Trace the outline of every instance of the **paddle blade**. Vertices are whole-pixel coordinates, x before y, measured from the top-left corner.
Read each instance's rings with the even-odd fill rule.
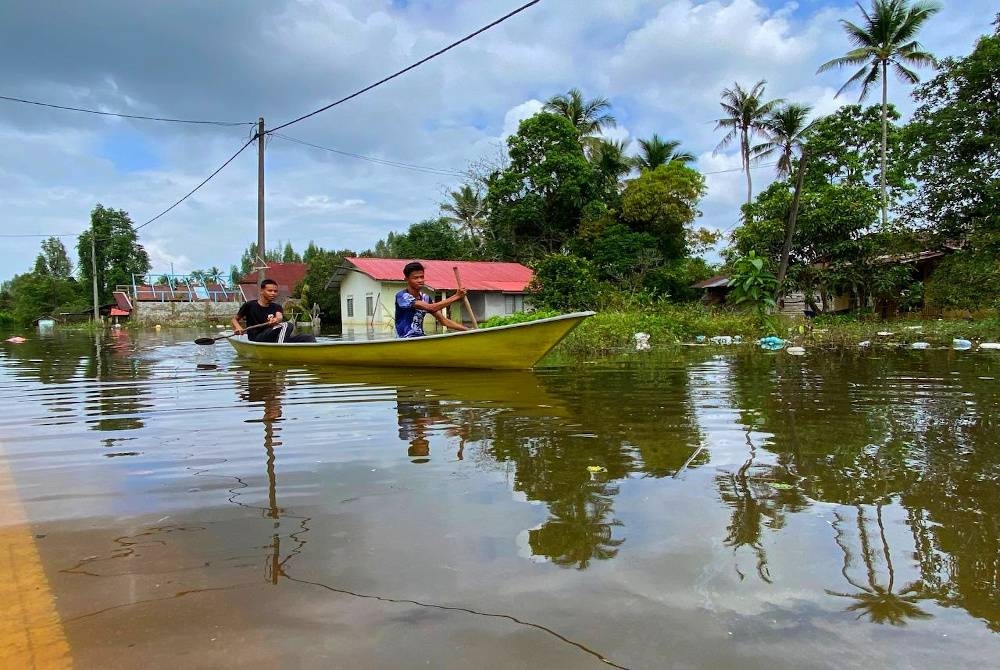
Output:
[[[216,342],[216,338],[205,337],[201,337],[203,338],[198,338],[193,342],[198,345],[212,345]]]

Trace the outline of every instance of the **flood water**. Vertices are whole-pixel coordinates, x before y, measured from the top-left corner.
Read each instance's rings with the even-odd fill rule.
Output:
[[[997,406],[1000,353],[983,351],[811,352],[804,358],[740,348],[690,348],[544,366],[532,372],[421,371],[271,367],[237,360],[227,343],[196,347],[197,332],[113,332],[101,337],[59,333],[0,348],[0,529],[6,585],[0,595],[0,667],[175,668],[862,668],[994,667],[1000,655],[1000,444]]]

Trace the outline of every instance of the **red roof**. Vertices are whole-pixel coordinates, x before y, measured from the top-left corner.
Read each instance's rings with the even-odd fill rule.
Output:
[[[110,316],[127,316],[131,313],[129,311],[123,310],[116,307],[112,307],[110,311]]]
[[[295,285],[300,281],[305,278],[308,270],[308,264],[304,263],[270,263],[265,271],[266,278],[275,280],[280,287],[286,286],[290,289],[294,289]],[[258,271],[254,271],[240,279],[240,284],[249,283],[259,283],[259,275]]]
[[[437,290],[456,290],[457,286],[454,268],[458,268],[464,288],[477,291],[492,291],[520,293],[525,291],[533,276],[532,270],[518,263],[506,262],[488,262],[437,260],[420,260],[425,269],[425,283]],[[377,281],[387,281],[404,282],[403,268],[411,259],[359,258],[350,257],[344,259],[346,263],[352,265]]]

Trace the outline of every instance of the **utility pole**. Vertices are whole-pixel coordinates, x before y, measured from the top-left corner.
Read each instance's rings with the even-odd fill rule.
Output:
[[[96,229],[92,221],[91,240],[91,262],[92,278],[93,300],[93,318],[96,325],[100,320],[98,298],[97,269],[96,258]]]
[[[258,145],[258,187],[257,254],[259,259],[258,268],[258,285],[266,276],[265,226],[264,203],[265,199],[264,184],[264,153],[265,147],[264,118],[259,116],[257,133]]]

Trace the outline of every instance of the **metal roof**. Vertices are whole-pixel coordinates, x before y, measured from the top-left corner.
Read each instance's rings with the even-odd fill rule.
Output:
[[[425,269],[425,284],[437,290],[456,290],[457,285],[454,268],[458,268],[464,288],[474,291],[524,293],[532,278],[532,270],[518,263],[439,260],[420,260]],[[412,259],[396,259],[348,257],[335,272],[327,284],[328,288],[338,286],[349,271],[359,271],[377,281],[404,282],[403,268]]]

